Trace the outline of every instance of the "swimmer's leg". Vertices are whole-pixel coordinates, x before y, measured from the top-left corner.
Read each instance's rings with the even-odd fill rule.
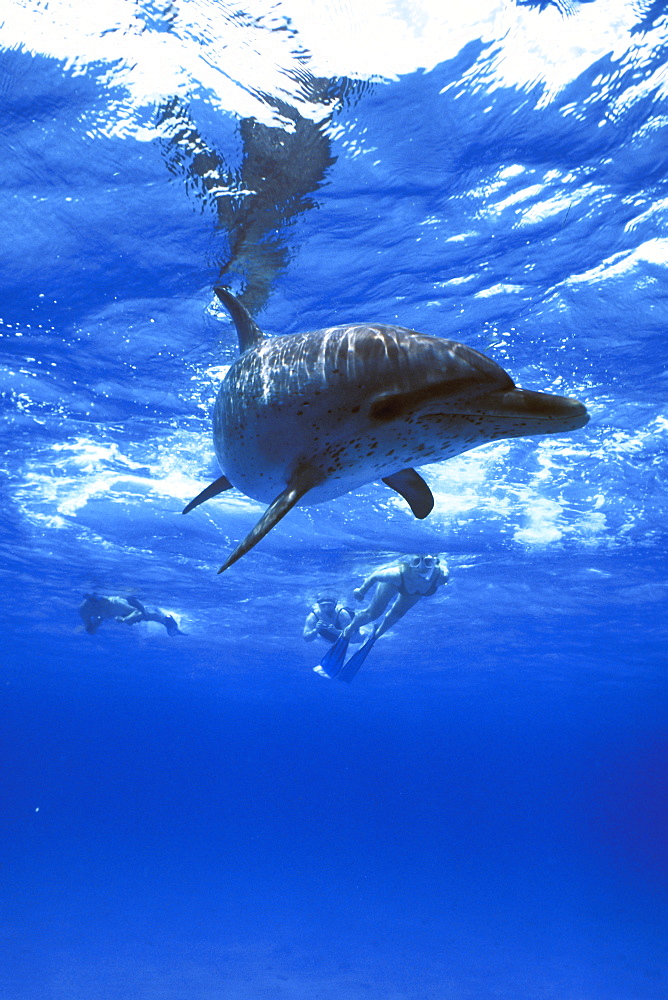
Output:
[[[397,589],[393,584],[387,583],[378,583],[373,597],[367,606],[356,613],[352,622],[344,629],[344,633],[348,638],[353,631],[360,628],[366,624],[377,619],[385,610],[392,599],[398,595],[400,600]]]
[[[386,632],[414,606],[420,599],[422,595],[412,595],[400,594],[396,601],[385,616],[385,617],[378,627],[375,634],[376,639]]]
[[[157,609],[144,609],[143,620],[148,621],[152,621],[166,626],[166,621],[167,617],[164,613]]]
[[[133,607],[143,614],[145,613],[145,608],[138,598],[130,596],[125,598],[126,602]]]
[[[350,683],[356,675],[372,648],[376,640],[407,612],[419,600],[421,595],[409,595],[399,594],[396,600],[378,627],[374,626],[370,635],[363,644],[350,658],[338,674],[338,679],[345,682]]]
[[[135,610],[124,616],[117,616],[115,621],[122,623],[131,625],[144,620],[144,616],[143,613],[137,610]]]
[[[145,609],[142,620],[155,622],[162,625],[166,628],[167,633],[171,636],[179,634],[184,634],[180,630],[176,621],[172,615],[166,614],[158,609]]]

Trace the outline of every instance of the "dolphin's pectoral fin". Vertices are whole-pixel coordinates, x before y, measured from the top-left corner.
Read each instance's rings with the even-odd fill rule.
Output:
[[[186,514],[202,503],[215,496],[233,487],[232,485],[224,474],[208,486],[192,500],[187,505],[181,513]]]
[[[422,477],[412,468],[408,468],[387,477],[383,477],[383,482],[402,496],[407,502],[416,518],[425,519],[434,507],[434,499],[429,487]]]
[[[245,308],[228,289],[222,286],[214,286],[214,292],[232,317],[238,336],[240,352],[242,353],[257,345],[264,339],[264,335]]]
[[[261,519],[220,568],[218,573],[222,573],[260,541],[318,481],[311,475],[305,474],[296,476],[290,484],[273,502],[265,512]]]

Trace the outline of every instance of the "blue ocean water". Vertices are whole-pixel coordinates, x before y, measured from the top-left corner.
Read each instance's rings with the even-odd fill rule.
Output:
[[[5,1000],[479,1000],[661,1000],[668,995],[668,699],[666,691],[666,414],[668,18],[662,4],[612,0],[581,3],[481,2],[465,12],[422,0],[402,5],[273,3],[111,2],[92,10],[80,0],[11,0],[0,24],[2,175],[0,330],[3,452],[0,884],[0,999]],[[290,333],[348,322],[393,323],[471,345],[504,366],[520,386],[579,397],[591,412],[590,424],[572,434],[497,442],[424,470],[437,504],[421,522],[381,482],[320,506],[295,508],[259,545],[221,577],[218,568],[264,508],[233,490],[182,518],[182,506],[219,473],[211,437],[211,410],[222,374],[237,355],[236,333],[211,292],[219,279],[239,293],[267,333]],[[372,569],[411,552],[441,552],[452,579],[380,639],[353,685],[330,683],[312,672],[326,644],[303,642],[303,620],[322,589],[349,596]],[[78,610],[86,593],[130,596],[173,615],[184,634],[172,636],[157,622],[106,623],[86,635]]]

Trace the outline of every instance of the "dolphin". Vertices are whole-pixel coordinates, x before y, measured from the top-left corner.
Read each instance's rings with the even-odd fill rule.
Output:
[[[416,518],[426,518],[435,504],[430,488],[412,466],[446,460],[487,442],[514,437],[560,433],[583,427],[589,419],[585,406],[576,399],[519,389],[505,370],[480,352],[459,343],[392,325],[344,325],[306,333],[266,337],[243,306],[227,288],[216,286],[214,292],[229,312],[237,330],[241,354],[228,371],[219,390],[213,416],[214,447],[223,474],[185,507],[183,514],[232,487],[269,506],[261,519],[221,566],[220,574],[250,550],[296,503],[317,504],[340,496],[378,479],[403,496]]]

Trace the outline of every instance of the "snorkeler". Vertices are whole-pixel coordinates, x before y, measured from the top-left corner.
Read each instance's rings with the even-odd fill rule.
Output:
[[[85,629],[89,634],[94,634],[104,620],[114,620],[126,624],[134,624],[140,621],[154,621],[164,625],[169,635],[185,634],[180,631],[176,621],[172,615],[166,614],[157,608],[148,609],[135,597],[122,598],[114,596],[106,597],[93,594],[86,594],[84,600],[79,609],[80,615],[84,623]]]
[[[306,618],[303,630],[303,638],[307,641],[312,641],[317,637],[321,637],[331,643],[335,642],[340,636],[343,631],[352,621],[354,617],[354,611],[345,607],[335,596],[329,593],[324,593],[317,597]]]
[[[397,562],[374,571],[353,593],[360,601],[372,586],[376,585],[377,589],[368,605],[357,613],[350,624],[344,628],[339,638],[327,652],[315,671],[324,676],[350,682],[361,666],[376,640],[397,622],[423,597],[432,595],[450,579],[446,564],[441,565],[439,557],[435,555],[416,555],[405,557]],[[372,632],[344,666],[344,661],[352,631],[358,630],[369,622],[376,622],[380,619],[379,624],[374,626]]]

